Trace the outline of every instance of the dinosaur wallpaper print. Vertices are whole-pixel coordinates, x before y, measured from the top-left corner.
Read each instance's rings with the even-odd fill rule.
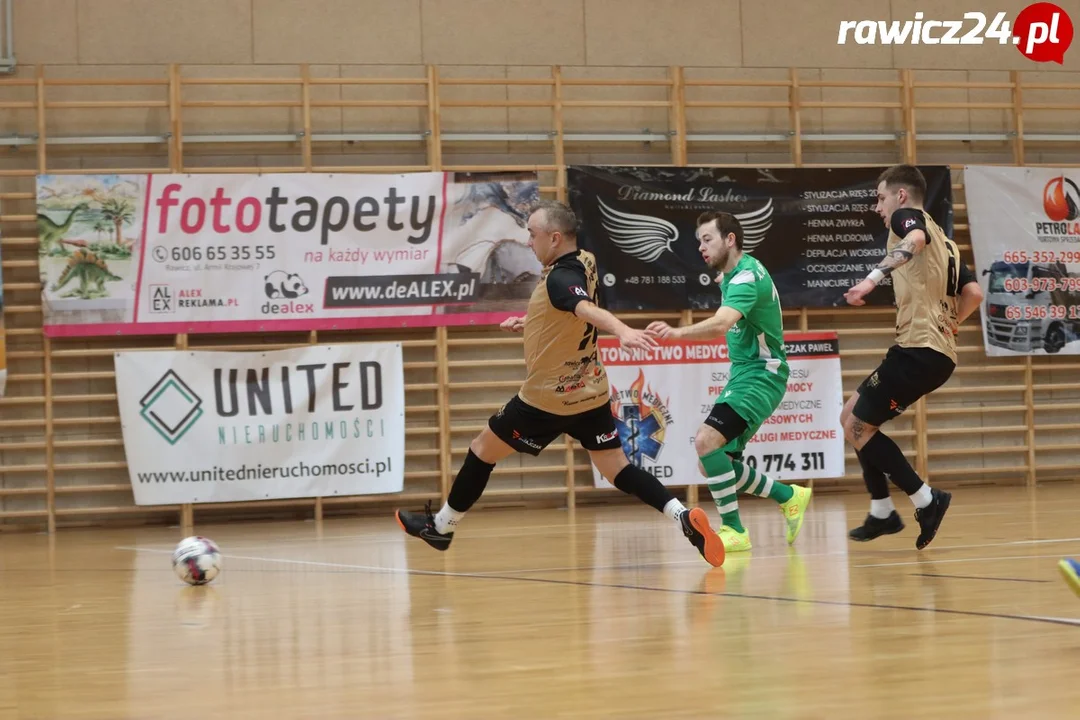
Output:
[[[39,262],[45,324],[93,324],[130,322],[133,314],[145,196],[146,175],[40,175],[37,179],[37,223],[39,242]]]

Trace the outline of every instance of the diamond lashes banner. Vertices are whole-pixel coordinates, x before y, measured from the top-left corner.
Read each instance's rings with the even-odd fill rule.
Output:
[[[535,173],[434,173],[398,174],[246,174],[42,175],[37,178],[37,215],[45,334],[52,336],[250,332],[453,325],[498,322],[511,314],[523,312],[542,269],[528,245],[527,213],[540,194]]]
[[[137,505],[217,502],[401,492],[404,478],[404,385],[401,343],[361,343],[248,353],[203,351],[121,352],[115,356],[120,414],[129,473]]]
[[[615,311],[709,309],[720,306],[719,288],[700,255],[695,234],[697,216],[710,209],[734,213],[745,230],[744,247],[769,269],[784,305],[791,307],[826,307],[843,305],[843,293],[867,274],[883,257],[888,230],[875,211],[877,179],[885,167],[845,168],[674,168],[574,166],[568,168],[569,201],[583,222],[581,244],[596,255],[601,276],[601,300],[607,308]],[[952,236],[951,174],[947,166],[921,166],[928,183],[927,211]],[[888,305],[894,301],[890,286],[875,291],[868,299],[869,305]]]

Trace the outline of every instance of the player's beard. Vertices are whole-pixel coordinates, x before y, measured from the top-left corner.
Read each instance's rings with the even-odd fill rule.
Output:
[[[717,272],[722,272],[726,266],[730,255],[730,249],[725,246],[721,250],[713,259],[709,266],[713,270]]]

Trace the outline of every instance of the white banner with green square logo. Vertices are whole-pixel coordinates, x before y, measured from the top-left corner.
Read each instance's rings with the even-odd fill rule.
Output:
[[[401,492],[404,478],[404,376],[401,343],[361,343],[248,353],[197,351],[121,352],[115,355],[118,396],[128,468],[137,505],[227,502],[288,498],[342,496]]]

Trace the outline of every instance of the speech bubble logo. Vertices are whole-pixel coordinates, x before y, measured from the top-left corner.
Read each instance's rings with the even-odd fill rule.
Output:
[[[1064,55],[1070,46],[1073,39],[1073,25],[1067,12],[1057,5],[1047,2],[1038,2],[1024,8],[1017,17],[1013,30],[1013,41],[1022,55],[1035,62],[1053,62],[1063,64]]]

